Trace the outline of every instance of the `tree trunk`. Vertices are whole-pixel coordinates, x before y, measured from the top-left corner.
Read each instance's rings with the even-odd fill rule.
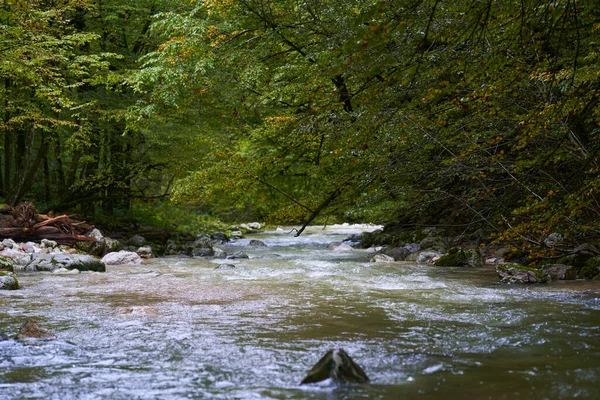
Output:
[[[27,169],[22,171],[19,175],[21,178],[17,181],[12,195],[10,199],[10,204],[14,206],[21,202],[26,193],[30,190],[41,167],[42,163],[48,152],[49,144],[44,135],[36,157]]]

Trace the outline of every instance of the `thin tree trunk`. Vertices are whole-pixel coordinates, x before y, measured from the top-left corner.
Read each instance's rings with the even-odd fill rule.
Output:
[[[42,141],[36,157],[26,171],[22,171],[21,177],[16,184],[13,194],[10,200],[10,204],[14,206],[21,202],[26,193],[30,190],[41,167],[44,159],[47,155],[49,147],[49,144],[45,137],[42,137]]]

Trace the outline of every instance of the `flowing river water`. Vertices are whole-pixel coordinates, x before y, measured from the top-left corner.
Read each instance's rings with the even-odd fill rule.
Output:
[[[76,275],[20,274],[21,291],[0,291],[0,332],[15,334],[26,319],[34,318],[57,335],[53,340],[0,341],[0,399],[468,399],[600,399],[600,281],[578,281],[526,286],[500,285],[493,269],[443,268],[402,263],[370,263],[367,251],[336,252],[326,248],[327,244],[359,231],[361,227],[336,226],[325,229],[311,228],[298,239],[279,231],[252,236],[265,242],[267,247],[247,248],[248,238],[233,244],[251,256],[246,260],[226,260],[236,265],[235,269],[215,270],[221,260],[168,257],[149,260],[138,266],[109,266],[106,273],[83,273]],[[337,386],[331,382],[299,386],[304,375],[329,348],[344,348],[372,379],[369,385]]]

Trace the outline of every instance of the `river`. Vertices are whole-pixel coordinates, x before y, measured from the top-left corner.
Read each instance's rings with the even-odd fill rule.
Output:
[[[573,281],[540,285],[500,285],[493,269],[445,268],[397,263],[368,263],[371,254],[364,251],[335,252],[325,247],[362,227],[336,225],[325,230],[313,226],[298,239],[281,231],[252,235],[269,245],[265,248],[247,248],[248,238],[234,244],[250,256],[248,260],[231,260],[236,269],[215,270],[224,261],[173,257],[152,259],[139,266],[109,266],[106,273],[83,273],[76,275],[20,274],[20,291],[0,291],[0,332],[15,334],[26,319],[34,318],[57,335],[54,340],[0,341],[0,399],[481,399],[600,399],[600,282]],[[329,348],[344,348],[372,379],[369,385],[337,386],[328,381],[312,385],[298,385],[307,372]]]

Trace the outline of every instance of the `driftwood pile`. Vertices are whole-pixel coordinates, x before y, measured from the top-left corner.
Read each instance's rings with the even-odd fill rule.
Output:
[[[92,230],[94,226],[71,218],[66,215],[55,216],[51,213],[48,215],[40,214],[36,208],[31,203],[25,202],[14,207],[6,206],[0,207],[0,240],[10,238],[16,241],[35,241],[39,242],[43,239],[47,239],[55,241],[60,244],[72,245],[80,241],[94,242],[97,239],[84,235]]]

